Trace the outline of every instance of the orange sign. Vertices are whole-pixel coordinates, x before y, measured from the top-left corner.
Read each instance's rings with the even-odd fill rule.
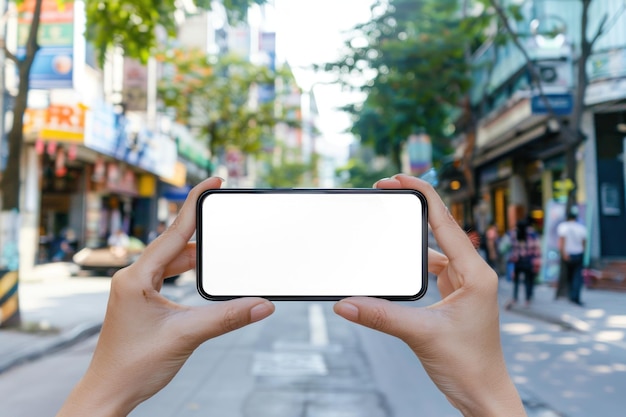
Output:
[[[88,108],[84,105],[80,103],[74,106],[64,105],[51,105],[46,109],[27,109],[24,118],[24,134],[37,133],[38,139],[62,142],[67,142],[82,143],[84,139],[85,115]]]

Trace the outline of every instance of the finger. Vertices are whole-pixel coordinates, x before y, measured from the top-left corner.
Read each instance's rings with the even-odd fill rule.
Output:
[[[201,193],[207,190],[221,187],[223,179],[217,177],[213,177],[206,180],[195,186],[190,192],[173,224],[169,227],[150,245],[146,249],[133,266],[140,271],[138,275],[149,275],[156,286],[160,279],[164,268],[177,257],[180,252],[184,250],[189,240],[195,231],[196,227],[196,203]]]
[[[437,286],[442,299],[448,297],[451,293],[455,291],[455,287],[454,286],[449,278],[448,274],[442,274],[437,277]]]
[[[433,233],[439,245],[452,263],[456,261],[467,262],[472,262],[477,260],[478,255],[466,234],[461,228],[452,216],[436,191],[430,184],[417,178],[402,174],[398,174],[388,180],[381,180],[375,185],[379,188],[400,188],[413,189],[422,192],[426,198],[428,203],[429,222],[432,228]]]
[[[428,271],[433,274],[438,275],[448,266],[448,258],[443,254],[431,248],[428,248]]]
[[[429,247],[428,254],[428,268],[429,272],[435,274],[437,277],[437,287],[442,298],[445,298],[455,290],[454,286],[451,282],[448,275],[449,271],[445,270],[448,266],[448,257]]]
[[[274,312],[275,306],[267,300],[261,298],[251,297],[249,298],[241,298],[207,305],[190,309],[186,311],[183,318],[177,324],[185,334],[195,340],[198,345],[209,339],[216,337],[266,318]]]
[[[166,265],[163,274],[163,278],[172,277],[170,276],[179,275],[192,269],[196,267],[196,259],[197,255],[195,242],[188,242],[185,248],[173,261]]]
[[[364,297],[350,297],[337,302],[334,306],[334,311],[342,317],[348,320],[362,325],[400,338],[405,341],[421,336],[422,331],[426,333],[432,321],[427,317],[433,314],[428,309],[413,308],[388,301],[383,299]]]

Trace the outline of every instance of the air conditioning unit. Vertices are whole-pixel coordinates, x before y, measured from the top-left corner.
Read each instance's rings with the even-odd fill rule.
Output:
[[[542,88],[545,93],[564,93],[569,91],[573,85],[573,65],[571,59],[567,58],[563,58],[561,59],[543,59],[534,61],[535,70],[540,79]]]

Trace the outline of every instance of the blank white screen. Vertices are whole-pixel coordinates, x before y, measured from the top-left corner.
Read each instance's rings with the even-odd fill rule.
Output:
[[[201,218],[201,282],[204,292],[213,296],[348,296],[352,295],[373,296],[413,296],[421,292],[423,281],[422,266],[423,240],[422,202],[412,193],[377,194],[292,193],[211,193],[203,200]]]

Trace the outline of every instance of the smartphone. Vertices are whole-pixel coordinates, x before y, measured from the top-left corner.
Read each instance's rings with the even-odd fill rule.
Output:
[[[203,193],[197,201],[197,287],[200,294],[209,300],[224,300],[247,296],[258,296],[274,300],[336,300],[349,296],[369,296],[397,300],[417,300],[425,294],[427,287],[427,202],[422,193],[412,190],[365,189],[213,189]]]

